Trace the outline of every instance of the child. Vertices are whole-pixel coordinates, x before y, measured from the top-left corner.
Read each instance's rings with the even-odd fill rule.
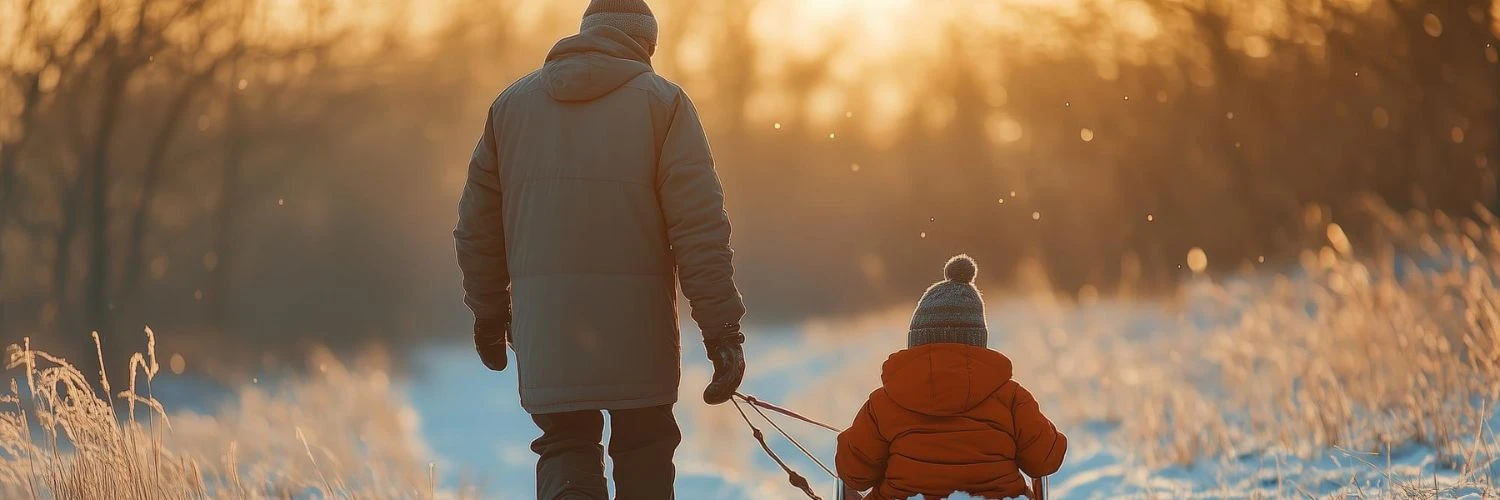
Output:
[[[930,499],[943,498],[957,491],[994,499],[1030,495],[1025,476],[1038,477],[1053,474],[1062,464],[1068,441],[1041,412],[1032,395],[1012,379],[1012,363],[1004,354],[988,349],[983,303],[973,281],[977,271],[975,262],[964,254],[949,260],[944,272],[947,279],[928,288],[916,309],[908,335],[908,348],[891,355],[883,366],[883,386],[873,392],[848,429],[839,435],[836,462],[839,477],[853,490],[874,489],[868,499],[905,499],[920,494]]]

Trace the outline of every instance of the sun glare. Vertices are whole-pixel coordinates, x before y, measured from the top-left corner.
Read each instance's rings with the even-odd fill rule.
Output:
[[[750,25],[765,61],[760,77],[767,81],[782,81],[799,76],[787,72],[813,61],[824,61],[825,82],[813,94],[805,118],[818,127],[838,123],[849,105],[864,106],[855,126],[864,128],[876,143],[888,138],[888,124],[915,105],[914,98],[928,82],[913,75],[929,74],[929,66],[950,64],[956,44],[969,46],[967,50],[987,50],[996,34],[1019,31],[1036,40],[1050,39],[1048,23],[1038,22],[1033,16],[1071,15],[1078,6],[1078,0],[766,0],[755,9]],[[783,96],[763,95],[753,100],[747,110],[754,119],[767,121],[789,119],[795,104]],[[1017,142],[1023,134],[1019,124],[995,122],[988,132],[1002,143]],[[966,62],[974,71],[989,75],[998,72],[998,59],[979,58]],[[843,93],[853,87],[863,89],[864,102],[850,102]],[[934,112],[925,117],[933,125],[942,125],[953,113]],[[999,95],[995,104],[1003,105],[1005,98]]]
[[[768,45],[781,46],[796,53],[814,53],[823,48],[837,36],[845,36],[860,40],[860,44],[887,49],[898,40],[902,27],[915,18],[925,17],[911,11],[917,3],[913,0],[776,0],[757,10],[756,32]]]

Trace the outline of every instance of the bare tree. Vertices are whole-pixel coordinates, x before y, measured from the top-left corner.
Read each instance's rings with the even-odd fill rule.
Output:
[[[209,39],[223,26],[212,24],[199,28],[196,41],[185,56],[207,59],[203,62],[190,61],[181,69],[183,82],[172,94],[164,110],[164,114],[151,138],[140,183],[140,193],[130,219],[125,247],[124,276],[116,296],[128,297],[138,291],[142,274],[146,268],[144,244],[150,229],[151,212],[169,167],[167,160],[168,153],[181,136],[181,122],[194,107],[194,102],[215,79],[219,70],[226,62],[238,59],[244,51],[243,40],[235,40],[224,50],[215,52],[207,48]]]
[[[3,239],[13,216],[12,210],[19,182],[18,173],[22,153],[35,136],[39,113],[60,86],[74,76],[74,70],[96,35],[103,16],[99,2],[77,4],[66,16],[83,20],[83,29],[74,37],[66,37],[67,26],[52,19],[46,6],[35,0],[28,0],[15,8],[19,23],[13,40],[8,44],[11,50],[6,59],[0,62],[0,69],[10,77],[0,84],[15,91],[8,94],[20,96],[11,136],[0,138],[0,250],[4,247]],[[5,258],[0,254],[0,326],[6,321]]]

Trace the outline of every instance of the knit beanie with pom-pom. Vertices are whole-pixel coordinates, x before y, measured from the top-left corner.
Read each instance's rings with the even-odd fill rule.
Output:
[[[981,347],[987,347],[987,331],[984,314],[984,303],[973,281],[977,273],[977,266],[973,259],[966,255],[958,255],[948,261],[944,270],[945,280],[932,285],[920,300],[912,319],[908,335],[908,347],[939,343],[953,343]]]

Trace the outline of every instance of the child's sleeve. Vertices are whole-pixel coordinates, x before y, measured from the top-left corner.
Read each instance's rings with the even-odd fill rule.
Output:
[[[849,487],[857,491],[863,491],[875,487],[883,478],[889,454],[889,442],[881,436],[869,401],[857,413],[852,425],[838,436],[838,445],[835,459],[838,475]]]
[[[1017,384],[1012,404],[1017,450],[1017,459],[1020,469],[1031,477],[1040,477],[1053,474],[1061,467],[1067,448],[1067,439],[1041,411],[1037,402],[1029,391]]]

